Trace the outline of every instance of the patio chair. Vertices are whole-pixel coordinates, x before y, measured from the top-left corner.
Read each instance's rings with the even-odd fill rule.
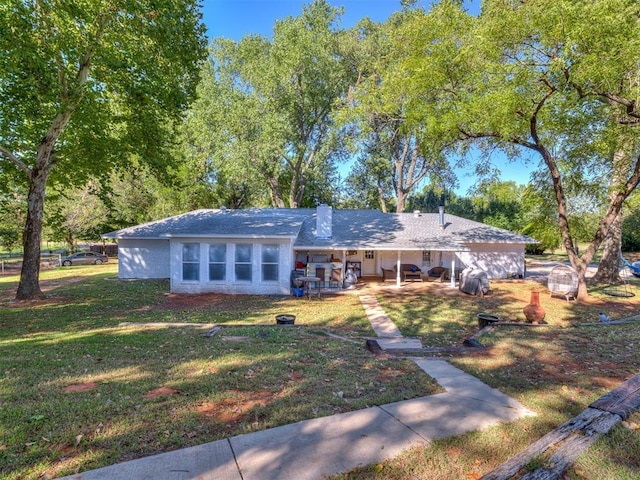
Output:
[[[441,283],[445,281],[446,279],[447,270],[443,267],[434,267],[427,271],[426,281],[438,281]]]
[[[383,282],[388,281],[396,281],[396,271],[391,269],[386,269],[381,267],[382,273],[382,280]]]

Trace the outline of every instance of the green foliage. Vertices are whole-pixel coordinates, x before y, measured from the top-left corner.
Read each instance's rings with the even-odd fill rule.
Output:
[[[97,186],[93,181],[81,188],[70,189],[51,196],[47,210],[47,224],[51,232],[50,240],[66,242],[69,251],[73,251],[76,240],[80,239],[98,241],[101,233],[104,233],[107,223],[108,213],[107,208],[97,195]]]
[[[146,0],[124,3],[117,0],[86,0],[79,2],[48,0],[33,2],[9,0],[0,5],[0,101],[3,107],[0,121],[0,172],[4,172],[3,163],[10,162],[12,170],[22,172],[29,185],[24,235],[24,261],[17,299],[29,299],[42,295],[38,282],[46,184],[84,185],[91,176],[106,178],[108,172],[118,165],[127,165],[134,153],[160,177],[171,159],[170,149],[173,125],[179,121],[195,90],[201,60],[204,56],[206,42],[196,0]]]
[[[450,45],[448,39],[452,32],[453,22],[442,22],[442,10],[450,7],[447,1],[445,5],[436,5],[428,14],[421,9],[406,9],[394,15],[383,26],[364,21],[349,33],[346,42],[349,57],[357,72],[357,82],[350,90],[348,100],[340,115],[341,121],[350,127],[355,138],[354,143],[359,152],[352,174],[351,184],[358,189],[361,203],[369,204],[376,203],[384,209],[389,198],[395,197],[397,212],[405,211],[407,196],[423,183],[453,185],[455,180],[447,161],[447,155],[453,151],[455,136],[452,130],[443,129],[440,120],[442,104],[435,92],[444,88],[443,78],[430,78],[430,94],[423,94],[426,85],[421,85],[422,90],[418,93],[410,80],[418,74],[413,54],[418,51],[424,62],[439,62],[448,52],[446,47],[429,50],[426,45]]]
[[[9,0],[0,9],[0,31],[10,32],[0,38],[0,102],[3,106],[3,114],[0,118],[0,145],[29,165],[35,160],[38,146],[59,116],[69,115],[68,128],[62,123],[55,149],[56,181],[76,183],[91,172],[102,172],[115,163],[127,162],[128,153],[133,151],[160,170],[170,157],[167,149],[172,121],[178,120],[194,89],[198,78],[197,64],[202,57],[205,39],[195,1],[172,2],[168,1],[128,3],[125,8],[116,0],[72,2],[52,0],[37,3]]]
[[[622,235],[622,250],[630,252],[640,252],[640,195],[636,194],[630,198],[626,205],[626,210],[623,218]]]
[[[190,113],[183,140],[188,146],[189,161],[197,162],[214,183],[220,184],[222,179],[234,179],[239,190],[247,192],[246,205],[261,202],[265,191],[269,193],[269,202],[276,207],[297,207],[309,202],[307,189],[312,185],[321,198],[331,198],[333,193],[327,177],[344,157],[343,131],[334,125],[334,104],[347,90],[349,72],[340,50],[341,31],[335,28],[340,11],[323,0],[316,0],[304,8],[300,16],[287,18],[276,23],[271,40],[258,36],[248,36],[238,42],[222,39],[213,40],[210,56],[202,74],[203,81],[199,88],[199,99]]]
[[[5,250],[10,252],[21,245],[25,214],[25,199],[26,195],[23,187],[15,184],[15,182],[9,182],[4,185],[4,189],[0,188],[0,247]]]

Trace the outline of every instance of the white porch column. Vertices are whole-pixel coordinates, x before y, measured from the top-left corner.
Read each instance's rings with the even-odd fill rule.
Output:
[[[451,287],[455,288],[455,255],[453,255],[452,258],[450,270],[450,283]]]
[[[347,251],[348,250],[344,249],[342,251],[342,273],[343,283],[345,279],[347,271],[346,267],[347,259]],[[342,287],[342,286],[343,285],[339,286]]]
[[[396,274],[397,272],[396,281],[396,287],[400,287],[401,285],[401,252],[399,249],[397,252],[397,263]]]

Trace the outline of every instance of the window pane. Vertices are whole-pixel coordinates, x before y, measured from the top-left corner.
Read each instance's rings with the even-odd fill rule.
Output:
[[[187,243],[183,245],[183,261],[199,261],[199,257],[200,245],[197,243]]]
[[[250,263],[252,260],[252,245],[247,245],[237,244],[235,252],[235,262],[246,262]]]
[[[237,281],[252,281],[252,264],[235,264],[235,277]]]
[[[226,263],[226,244],[213,244],[209,246],[209,262],[216,263]]]
[[[199,281],[199,263],[183,263],[183,280],[195,281]]]
[[[262,245],[262,263],[278,263],[279,257],[278,252],[279,254],[279,249],[278,245]]]
[[[209,264],[209,280],[217,281],[225,280],[226,272],[226,265],[223,263],[218,263],[214,264]]]
[[[262,281],[278,281],[278,264],[263,264],[262,271]]]
[[[279,258],[279,249],[278,245],[262,245],[262,263],[278,263]]]

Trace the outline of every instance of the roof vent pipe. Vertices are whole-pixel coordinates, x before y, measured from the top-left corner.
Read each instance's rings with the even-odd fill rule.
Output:
[[[416,218],[420,216],[421,214],[420,210],[414,210],[413,213]]]
[[[441,229],[444,229],[445,227],[444,212],[445,208],[443,204],[438,207],[439,211],[439,225]]]

